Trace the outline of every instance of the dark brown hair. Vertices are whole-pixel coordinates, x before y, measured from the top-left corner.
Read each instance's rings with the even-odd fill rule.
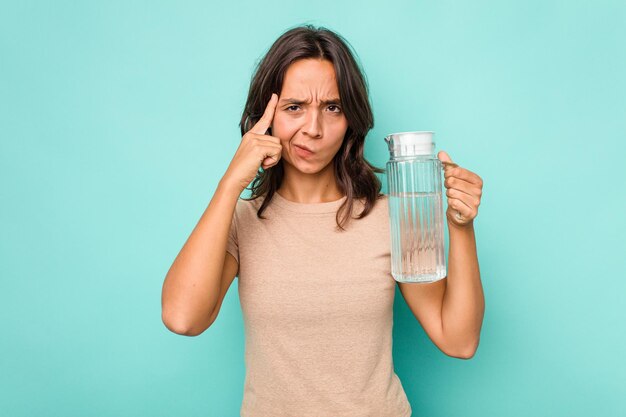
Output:
[[[347,198],[338,210],[336,217],[337,225],[341,230],[352,215],[354,199],[364,199],[364,208],[357,218],[361,219],[367,215],[381,196],[381,182],[374,173],[382,173],[386,170],[371,165],[363,156],[365,135],[374,125],[373,114],[369,103],[367,82],[349,47],[349,43],[340,35],[323,27],[316,28],[308,24],[287,30],[276,40],[256,67],[251,82],[247,100],[240,124],[242,137],[259,120],[273,92],[280,95],[286,70],[294,61],[310,58],[329,60],[334,66],[343,111],[348,121],[348,127],[341,146],[333,160],[335,175],[338,186]],[[283,161],[281,158],[277,164],[265,170],[261,167],[250,187],[252,194],[248,201],[266,195],[257,213],[258,218],[263,218],[262,213],[270,202],[274,193],[281,185],[284,175]],[[339,220],[340,213],[344,213],[343,218]]]

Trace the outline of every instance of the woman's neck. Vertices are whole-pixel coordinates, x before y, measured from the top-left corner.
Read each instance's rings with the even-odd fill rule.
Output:
[[[286,172],[281,185],[277,191],[281,196],[287,200],[299,203],[322,203],[336,201],[342,198],[344,195],[337,185],[333,170],[328,170],[325,172],[321,172],[316,175],[307,174],[299,172],[290,173]]]

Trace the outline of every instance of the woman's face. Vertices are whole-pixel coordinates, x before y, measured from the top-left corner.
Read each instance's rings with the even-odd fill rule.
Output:
[[[279,138],[283,147],[281,158],[287,163],[304,173],[318,173],[330,163],[341,146],[348,124],[339,100],[340,98],[333,65],[330,61],[317,59],[302,59],[291,64],[287,69],[272,123],[272,135]],[[311,152],[300,149],[298,145],[308,148]]]

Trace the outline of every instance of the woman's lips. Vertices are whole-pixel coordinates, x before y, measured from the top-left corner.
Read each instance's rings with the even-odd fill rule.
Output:
[[[303,158],[309,157],[310,156],[314,154],[315,153],[305,148],[298,145],[294,145],[295,151],[297,155]]]

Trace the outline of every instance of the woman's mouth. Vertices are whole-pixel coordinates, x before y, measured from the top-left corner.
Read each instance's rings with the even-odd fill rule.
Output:
[[[297,145],[293,145],[295,149],[296,154],[300,157],[305,158],[312,156],[315,153],[303,147]]]

